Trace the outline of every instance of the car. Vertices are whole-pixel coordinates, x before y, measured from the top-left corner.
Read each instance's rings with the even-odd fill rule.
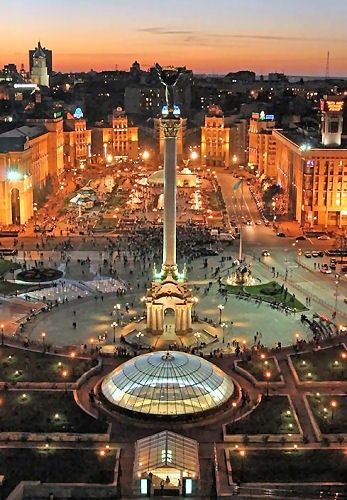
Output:
[[[343,273],[347,273],[347,266],[342,266],[341,269],[342,274]]]
[[[269,251],[267,250],[263,250],[262,252],[262,256],[266,257],[271,255]]]
[[[330,260],[330,264],[336,264],[337,262],[335,258],[331,258]]]
[[[319,257],[324,257],[325,253],[324,255],[324,251],[318,251]]]
[[[262,223],[262,221],[261,220],[257,220],[256,223],[256,225],[261,225]]]
[[[327,235],[321,235],[316,239],[321,240],[330,240],[330,237]]]
[[[301,235],[297,237],[296,240],[297,241],[302,241],[306,240],[306,237],[303,235]]]
[[[330,269],[332,270],[336,270],[336,264],[335,263],[331,263],[330,265]]]
[[[246,222],[246,225],[251,226],[253,224],[252,220],[248,219]]]
[[[313,251],[312,253],[312,257],[316,258],[320,256],[318,251]]]
[[[266,220],[265,219],[264,224],[267,228],[268,227],[270,226],[270,222]]]
[[[285,233],[281,232],[278,232],[277,235],[278,237],[282,237],[282,238],[286,237]]]
[[[312,258],[312,256],[311,252],[307,251],[306,251],[304,255],[305,255],[306,258]]]
[[[320,272],[324,274],[331,274],[332,272],[332,270],[328,267],[321,267]]]

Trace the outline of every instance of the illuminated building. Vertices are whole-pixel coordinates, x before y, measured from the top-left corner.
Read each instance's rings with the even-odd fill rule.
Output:
[[[107,161],[112,155],[112,159],[134,159],[138,157],[138,127],[129,126],[128,118],[125,114],[122,108],[118,107],[113,113],[111,122],[113,127],[102,127],[92,129],[92,146],[93,154],[95,154]]]
[[[83,164],[88,162],[91,156],[91,130],[88,130],[86,121],[80,108],[77,108],[74,115],[68,114],[67,118],[64,122],[64,167],[71,167],[82,166]]]
[[[104,397],[121,411],[134,414],[167,417],[183,417],[205,413],[215,410],[227,402],[234,392],[234,385],[232,379],[216,366],[203,358],[182,352],[169,352],[157,351],[134,358],[121,365],[104,378],[101,388]]]
[[[283,188],[287,201],[288,215],[305,227],[319,226],[324,227],[347,227],[347,148],[342,144],[343,112],[343,101],[335,96],[324,98],[321,106],[322,118],[321,137],[314,131],[307,132],[299,128],[285,130],[273,129],[269,132],[271,140],[259,142],[259,158],[268,158],[274,154],[274,171],[265,166],[263,171],[275,179],[278,184]],[[250,138],[250,155],[251,153],[251,136]]]
[[[33,203],[41,203],[51,188],[55,178],[63,171],[63,139],[62,118],[47,120],[32,120],[29,125],[14,129],[0,135],[0,224],[6,225],[24,223],[33,216]]]
[[[225,126],[225,119],[222,111],[220,107],[216,105],[210,105],[205,118],[205,123],[201,130],[201,154],[202,164],[209,167],[220,166],[229,166],[231,163],[230,138],[230,128]]]
[[[266,115],[264,111],[260,113],[252,113],[249,130],[249,166],[254,167],[260,174],[264,174],[268,177],[276,177],[275,156],[275,143],[272,134],[272,130],[275,126],[274,115]]]
[[[32,83],[36,84],[36,85],[49,87],[49,77],[48,72],[46,55],[41,46],[39,41],[38,46],[33,54],[32,59],[33,62],[30,74],[31,74],[31,79]]]
[[[40,41],[38,43],[38,47],[34,48],[36,49],[29,50],[29,72],[31,73],[34,63],[34,55],[36,51],[37,51],[39,47],[44,54],[46,58],[47,70],[49,76],[51,76],[52,72],[52,63],[53,65],[52,56],[52,50],[45,48],[47,47],[42,47]]]

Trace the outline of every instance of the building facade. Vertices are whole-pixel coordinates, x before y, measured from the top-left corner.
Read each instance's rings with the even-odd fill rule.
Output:
[[[50,120],[33,120],[28,125],[0,134],[0,225],[23,224],[33,216],[33,203],[41,204],[51,189],[55,179],[63,172],[63,138],[62,119],[54,119]]]
[[[283,130],[262,126],[257,118],[251,118],[249,145],[249,159],[251,164],[257,165],[259,172],[271,177],[283,189],[289,216],[300,223],[304,227],[320,226],[325,228],[332,227],[347,228],[347,146],[342,143],[342,133],[343,125],[342,121],[343,104],[339,98],[333,96],[324,98],[322,103],[321,112],[322,119],[321,136],[315,131],[305,131],[299,128],[294,128]]]
[[[249,129],[249,166],[252,167],[261,174],[272,178],[276,176],[275,159],[275,143],[272,134],[272,130],[275,126],[274,115],[266,115],[264,111],[260,113],[252,113]]]
[[[46,55],[41,46],[39,41],[38,46],[33,55],[32,61],[31,78],[32,83],[41,86],[49,87],[49,76],[48,72]]]
[[[130,126],[127,117],[122,108],[117,108],[114,112],[111,119],[112,127],[100,127],[92,129],[92,153],[102,160],[109,162],[119,159],[136,159],[139,153],[138,146],[138,127]]]
[[[90,161],[91,155],[91,130],[87,130],[87,123],[85,119],[79,115],[72,116],[70,113],[64,121],[64,166],[68,168],[78,167]]]
[[[220,107],[216,105],[210,105],[205,118],[205,123],[201,130],[201,156],[202,164],[207,167],[224,166],[228,167],[231,163],[230,132],[230,128],[225,126],[225,119],[222,111]]]

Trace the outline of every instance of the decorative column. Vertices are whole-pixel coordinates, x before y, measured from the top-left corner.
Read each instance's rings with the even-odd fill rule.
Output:
[[[176,183],[177,147],[177,136],[180,125],[180,119],[172,116],[168,118],[161,118],[160,121],[164,137],[164,227],[163,250],[163,256],[162,275],[165,277],[170,274],[173,278],[177,278],[176,247]]]

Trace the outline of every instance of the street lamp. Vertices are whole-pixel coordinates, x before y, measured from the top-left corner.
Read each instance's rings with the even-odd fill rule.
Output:
[[[225,331],[228,325],[224,322],[221,325],[222,330],[223,334],[223,338],[222,339],[223,345],[225,342]]]
[[[43,351],[45,351],[45,347],[46,343],[45,345],[46,333],[44,332],[41,334],[42,338],[42,343]]]
[[[243,482],[244,474],[244,463],[246,454],[245,450],[240,450],[241,462],[241,466],[240,481]]]
[[[219,323],[221,326],[222,320],[222,312],[224,309],[224,305],[220,304],[219,306],[218,304],[219,314]]]
[[[34,203],[33,206],[34,223],[35,227],[37,224],[37,212],[38,208],[37,203]]]
[[[3,347],[4,343],[4,324],[1,324],[1,344]]]
[[[117,323],[116,322],[112,322],[111,327],[112,325],[113,331],[113,342],[115,345],[116,339],[116,335],[115,337]]]
[[[119,312],[121,308],[121,306],[118,302],[114,307],[114,311],[116,312],[117,322],[119,322]]]
[[[190,159],[193,161],[198,159],[199,155],[196,151],[192,151],[190,154]]]
[[[63,370],[62,373],[63,378],[64,380],[64,384],[65,382],[64,387],[65,393],[67,393],[67,384],[66,379],[68,374],[67,370]]]
[[[145,336],[144,335],[142,332],[138,332],[136,335],[136,336],[138,340],[138,345],[139,347],[137,348],[141,349],[141,338]]]
[[[331,423],[333,423],[334,417],[334,412],[337,407],[337,402],[334,400],[333,399],[330,403],[331,409]]]
[[[271,373],[270,371],[266,371],[265,375],[267,384],[266,387],[266,397],[268,400],[269,396],[269,382],[271,377]]]

